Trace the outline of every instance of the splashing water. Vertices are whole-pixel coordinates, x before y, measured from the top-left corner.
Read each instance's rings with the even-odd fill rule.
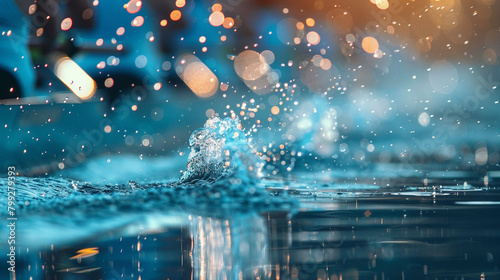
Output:
[[[16,177],[16,203],[17,215],[22,218],[23,223],[16,229],[27,245],[37,247],[47,243],[66,244],[95,235],[104,230],[134,230],[137,221],[141,221],[146,227],[157,228],[166,224],[180,224],[186,221],[186,213],[221,218],[238,215],[256,215],[261,212],[273,210],[290,211],[298,204],[293,198],[272,194],[266,190],[264,181],[258,180],[263,164],[247,140],[238,118],[230,119],[213,118],[208,120],[204,126],[193,133],[190,139],[191,150],[186,170],[181,176],[178,182],[164,182],[156,181],[141,183],[131,181],[127,184],[105,185],[75,181],[68,178],[36,178]],[[0,204],[7,208],[7,178],[0,178]],[[6,228],[1,228],[0,233],[5,236]],[[0,247],[5,246],[6,242],[1,242]],[[123,159],[123,164],[127,164],[127,160]],[[103,163],[97,160],[96,164]]]
[[[193,132],[189,140],[189,144],[191,149],[188,159],[187,169],[182,175],[179,180],[180,183],[191,182],[198,180],[202,180],[211,182],[223,178],[234,176],[244,180],[258,178],[263,165],[259,158],[249,144],[243,131],[240,121],[238,117],[221,119],[215,117],[207,120],[203,128],[198,129]]]

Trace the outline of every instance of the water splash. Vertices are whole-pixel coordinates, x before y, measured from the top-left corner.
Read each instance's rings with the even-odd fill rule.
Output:
[[[16,229],[27,245],[34,247],[53,243],[62,244],[96,235],[105,230],[120,230],[127,234],[134,234],[130,231],[136,229],[137,221],[141,221],[145,228],[160,228],[166,224],[183,223],[187,214],[200,215],[205,217],[226,219],[240,215],[255,215],[264,211],[290,211],[298,204],[293,198],[279,194],[272,194],[266,190],[264,181],[258,180],[263,164],[247,140],[238,118],[226,119],[213,118],[208,120],[204,127],[195,131],[190,140],[191,152],[189,156],[187,169],[182,175],[178,182],[166,182],[156,181],[145,183],[131,181],[126,184],[105,185],[76,181],[64,178],[34,178],[16,177],[16,203],[17,215],[22,218],[23,224]],[[0,177],[0,205],[7,205],[7,179]],[[0,229],[0,234],[4,234],[7,229]],[[145,219],[150,221],[144,225]]]
[[[216,117],[208,119],[203,128],[199,128],[193,132],[189,140],[191,150],[188,159],[187,168],[178,181],[181,183],[192,182],[199,180],[211,182],[237,174],[241,180],[249,180],[259,177],[263,164],[250,145],[247,140],[238,117],[221,119]]]

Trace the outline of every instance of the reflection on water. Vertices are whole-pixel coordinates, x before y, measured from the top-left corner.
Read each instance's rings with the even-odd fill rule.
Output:
[[[199,216],[191,219],[192,260],[193,274],[193,279],[268,279],[271,271],[270,269],[268,251],[268,240],[267,229],[263,221],[262,217],[255,216],[232,217],[227,220],[222,220]]]
[[[288,191],[302,203],[297,213],[282,211],[267,211],[251,213],[228,213],[224,216],[212,215],[208,209],[204,215],[189,213],[188,209],[178,215],[177,222],[153,227],[147,218],[137,218],[132,224],[109,230],[69,243],[44,244],[41,248],[20,248],[17,279],[270,279],[500,279],[500,221],[497,216],[500,209],[500,192],[497,186],[466,185],[435,187],[408,181],[408,187],[374,188],[360,187],[359,191],[353,191],[354,186],[340,185],[324,186],[312,193],[299,187]],[[277,196],[284,195],[283,186],[268,188]]]
[[[16,275],[21,279],[166,279],[226,279],[269,279],[271,275],[271,267],[269,261],[268,229],[262,217],[257,215],[238,215],[225,220],[211,217],[188,215],[186,224],[166,227],[159,230],[148,230],[141,226],[137,226],[137,235],[123,236],[119,229],[68,245],[48,245],[39,251],[26,250],[22,255],[22,262]]]

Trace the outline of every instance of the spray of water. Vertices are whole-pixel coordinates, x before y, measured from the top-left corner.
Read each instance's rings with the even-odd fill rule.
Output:
[[[179,180],[180,183],[192,182],[200,180],[211,182],[224,178],[235,177],[241,180],[251,180],[259,177],[263,164],[251,146],[248,142],[238,117],[221,119],[215,117],[209,119],[202,128],[195,130],[192,134],[189,141],[190,149],[186,171],[182,174]]]

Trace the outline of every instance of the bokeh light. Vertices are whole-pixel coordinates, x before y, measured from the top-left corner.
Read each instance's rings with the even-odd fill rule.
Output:
[[[136,57],[135,62],[135,66],[138,68],[142,68],[146,67],[146,66],[148,62],[147,57],[144,55],[140,55]]]
[[[362,44],[363,50],[367,52],[368,53],[375,53],[379,48],[379,44],[377,40],[374,38],[369,36],[364,38],[363,39]]]
[[[261,77],[265,74],[265,70],[267,63],[261,61],[259,53],[255,51],[251,50],[246,50],[237,56],[234,62],[234,66],[235,70],[239,77],[240,77],[244,80],[255,80]]]
[[[104,84],[106,88],[110,88],[113,87],[114,83],[114,82],[113,78],[107,78],[104,82]]]
[[[179,10],[175,10],[171,12],[170,17],[172,21],[176,21],[180,20],[180,19],[182,15],[182,14]]]
[[[186,3],[185,0],[176,0],[175,4],[176,6],[176,7],[180,8],[184,7]]]
[[[94,80],[77,64],[73,60],[68,57],[63,57],[58,59],[55,65],[54,70],[56,76],[77,96],[82,99],[87,99],[91,98],[94,94],[96,89],[96,84]]]
[[[182,80],[198,97],[207,98],[212,96],[216,93],[218,88],[219,82],[217,78],[213,72],[198,58],[194,55],[188,54],[189,55],[184,55],[178,58],[176,62],[176,72]]]
[[[320,40],[320,36],[317,32],[313,31],[312,31],[308,33],[306,39],[307,37],[307,40],[310,44],[315,45],[319,44]]]
[[[227,29],[232,28],[234,25],[234,19],[230,17],[226,17],[225,19],[224,17],[223,26]]]
[[[212,8],[212,12],[221,12],[222,10],[222,5],[218,3],[216,3],[212,6],[211,10]]]
[[[273,106],[271,109],[271,113],[274,115],[278,115],[280,111],[279,107],[277,106]]]
[[[144,18],[142,16],[138,16],[132,20],[131,25],[134,27],[139,27],[143,25],[144,23]]]
[[[117,35],[120,36],[124,34],[125,32],[125,28],[123,27],[119,27],[116,32]]]
[[[125,3],[124,7],[127,11],[128,12],[132,14],[139,12],[142,6],[142,1],[138,0],[130,0],[126,5]]]
[[[313,27],[315,24],[315,20],[311,18],[307,18],[306,21],[306,25],[309,27]]]
[[[69,30],[72,26],[73,23],[71,18],[65,18],[61,23],[61,30],[65,31]]]
[[[209,23],[214,26],[221,26],[224,22],[224,18],[225,18],[223,13],[218,11],[214,11],[209,17]]]

